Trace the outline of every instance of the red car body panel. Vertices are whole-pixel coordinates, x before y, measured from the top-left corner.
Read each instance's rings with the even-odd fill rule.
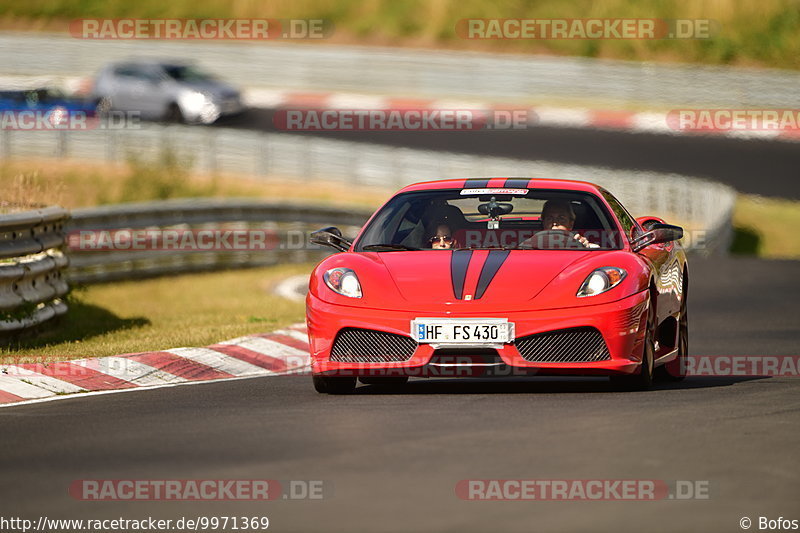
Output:
[[[576,327],[594,327],[601,333],[611,357],[602,361],[571,363],[530,362],[523,359],[515,343],[504,344],[496,353],[511,368],[543,374],[613,375],[637,372],[641,361],[646,317],[652,300],[656,302],[658,324],[668,324],[677,318],[683,296],[686,257],[679,244],[652,245],[637,253],[633,252],[627,237],[621,250],[594,251],[576,250],[510,250],[504,253],[501,265],[481,294],[479,286],[490,254],[489,250],[473,250],[464,260],[466,266],[461,298],[455,296],[452,270],[453,250],[370,252],[354,252],[363,234],[363,229],[349,251],[335,254],[323,260],[312,272],[307,299],[307,319],[313,374],[374,375],[379,372],[396,371],[414,375],[428,364],[434,352],[430,344],[419,344],[410,359],[401,362],[349,363],[330,360],[330,351],[337,334],[344,328],[361,328],[381,331],[410,337],[411,320],[421,317],[502,317],[514,322],[516,339],[533,334]],[[560,180],[515,178],[493,178],[477,183],[486,188],[512,187],[585,192],[593,195],[614,213],[597,186],[587,182]],[[628,273],[620,284],[601,294],[582,299],[575,295],[581,283],[595,269],[608,266],[620,267]],[[361,298],[350,298],[334,292],[323,281],[323,273],[339,266],[357,272],[363,294]],[[397,192],[467,188],[476,186],[476,180],[458,179],[413,184]],[[657,362],[662,364],[674,358],[670,340],[662,336]],[[623,226],[614,218],[620,232]]]

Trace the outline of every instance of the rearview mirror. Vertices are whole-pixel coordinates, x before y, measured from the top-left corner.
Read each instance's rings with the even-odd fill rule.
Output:
[[[632,247],[634,252],[638,252],[648,246],[655,244],[677,241],[683,237],[683,228],[678,226],[661,223],[649,224],[649,230],[640,236],[632,242]]]
[[[339,251],[348,251],[352,244],[352,241],[343,237],[341,230],[335,227],[326,227],[310,233],[310,243],[320,245],[331,247]]]
[[[487,215],[494,218],[511,213],[513,210],[513,204],[509,203],[497,203],[494,197],[487,203],[478,204],[478,210],[480,214]]]

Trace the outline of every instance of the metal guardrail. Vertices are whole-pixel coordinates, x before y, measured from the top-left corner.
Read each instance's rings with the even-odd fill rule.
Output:
[[[105,41],[101,43],[58,35],[33,35],[26,33],[5,32],[0,37],[0,48],[3,52],[3,75],[91,76],[105,63],[135,56],[202,58],[202,65],[237,85],[308,91],[369,93],[390,96],[434,98],[476,98],[487,101],[516,103],[551,98],[625,105],[720,107],[765,107],[794,108],[800,106],[800,96],[795,88],[800,84],[800,73],[786,70],[738,68],[515,54],[500,54],[331,45],[319,46],[272,43],[265,44],[163,41]]]
[[[34,132],[0,131],[0,157],[46,157],[54,154],[86,160],[99,159],[111,163],[123,163],[133,154],[147,160],[156,160],[166,148],[196,171],[212,173],[223,172],[263,177],[293,178],[304,188],[319,181],[332,181],[342,183],[344,194],[350,188],[368,185],[395,189],[425,179],[490,176],[537,176],[591,181],[604,186],[618,197],[635,216],[654,215],[706,233],[706,249],[726,250],[730,240],[730,220],[735,200],[735,190],[722,184],[676,174],[667,174],[638,170],[621,170],[606,168],[405,148],[329,139],[313,136],[268,133],[216,128],[149,125],[140,129],[83,131],[70,133],[43,131]]]
[[[67,275],[71,283],[87,283],[142,278],[160,275],[268,265],[319,260],[327,254],[326,250],[308,242],[307,237],[310,232],[324,226],[337,225],[350,234],[355,234],[371,214],[365,211],[336,209],[324,206],[287,204],[247,200],[189,199],[132,204],[126,204],[73,210],[68,230],[70,265]],[[163,230],[260,230],[274,237],[274,246],[266,250],[177,250],[148,249],[111,251],[83,249],[79,245],[81,232],[127,230],[138,229]]]
[[[62,274],[69,261],[60,249],[64,243],[64,225],[69,217],[68,212],[60,207],[49,207],[45,209],[0,215],[0,335],[10,334],[39,325],[67,311],[67,307],[61,298],[70,290]]]

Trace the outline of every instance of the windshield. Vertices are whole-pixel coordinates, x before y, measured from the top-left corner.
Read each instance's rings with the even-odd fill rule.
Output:
[[[187,82],[212,81],[215,79],[212,75],[202,71],[191,65],[163,65],[164,70],[168,76],[178,81]]]
[[[515,189],[511,195],[508,189],[490,189],[472,190],[451,189],[410,192],[397,195],[384,206],[371,221],[356,244],[356,251],[435,250],[452,249],[593,250],[622,249],[623,243],[617,225],[603,203],[594,195],[577,191]]]

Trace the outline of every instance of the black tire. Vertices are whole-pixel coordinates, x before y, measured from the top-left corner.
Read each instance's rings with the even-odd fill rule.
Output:
[[[171,123],[179,124],[184,123],[184,119],[183,114],[180,108],[177,103],[171,103],[168,107],[164,115],[163,120],[164,122]]]
[[[315,389],[317,393],[323,394],[327,393],[327,382],[322,376],[312,375],[313,384]]]
[[[387,377],[383,376],[375,377],[366,376],[358,378],[361,383],[369,385],[399,387],[405,385],[409,380],[408,376],[397,376]]]
[[[654,370],[655,350],[655,333],[656,309],[653,299],[651,303],[647,318],[647,329],[645,338],[641,364],[639,372],[634,374],[610,377],[612,384],[620,389],[629,391],[640,390],[647,390],[652,386]]]
[[[110,97],[102,97],[95,102],[95,112],[98,116],[103,117],[107,116],[112,109],[112,103]]]
[[[685,379],[688,355],[688,325],[687,300],[688,302],[687,284],[684,284],[680,314],[678,325],[678,353],[675,359],[656,369],[656,378],[664,381],[679,382]]]
[[[354,391],[356,384],[356,377],[326,377],[314,375],[312,377],[315,390],[319,393],[338,394],[349,394]]]

